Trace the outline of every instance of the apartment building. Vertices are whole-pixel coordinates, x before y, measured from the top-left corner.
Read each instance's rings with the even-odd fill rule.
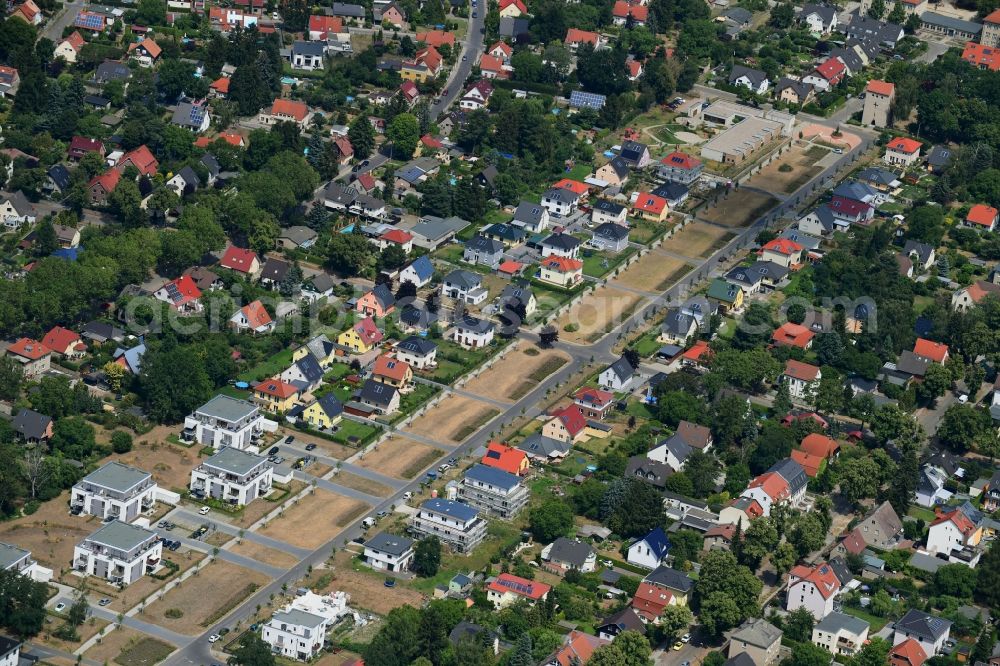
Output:
[[[39,582],[47,582],[51,579],[52,571],[37,564],[31,557],[31,552],[16,546],[0,542],[0,569],[19,573]]]
[[[247,505],[256,498],[265,496],[271,491],[273,480],[273,468],[270,462],[264,457],[234,448],[227,447],[207,459],[191,471],[190,490],[196,497],[211,498],[238,506]]]
[[[480,515],[479,510],[466,504],[439,498],[433,498],[422,503],[417,513],[412,517],[410,531],[419,537],[434,536],[457,552],[467,553],[474,549],[486,537],[487,523]]]
[[[181,439],[194,442],[217,449],[228,447],[242,449],[257,445],[263,432],[265,418],[260,414],[259,407],[247,401],[223,395],[217,395],[185,418]]]
[[[288,658],[300,661],[308,661],[321,652],[325,644],[327,632],[340,618],[353,612],[347,607],[348,595],[344,592],[339,591],[326,595],[320,595],[307,591],[295,597],[292,602],[276,612],[261,630],[262,640],[270,646],[273,653]]]
[[[522,483],[519,476],[486,465],[476,464],[467,472],[458,489],[458,496],[464,502],[483,511],[502,518],[511,518],[521,511],[529,499],[529,491]]]
[[[150,473],[113,461],[89,474],[72,487],[70,505],[72,513],[96,516],[102,520],[115,519],[130,523],[140,516],[140,514],[153,508],[156,496],[157,486]]]
[[[124,587],[134,582],[147,573],[152,573],[159,567],[162,554],[162,543],[156,533],[148,529],[115,520],[104,525],[75,546],[73,558],[73,569],[89,575],[95,576]]]

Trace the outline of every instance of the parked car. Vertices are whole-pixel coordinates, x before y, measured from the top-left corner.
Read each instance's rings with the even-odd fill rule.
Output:
[[[285,444],[291,444],[294,440],[294,435],[290,435],[285,438]]]
[[[203,516],[208,514],[210,511],[210,507],[206,506],[204,506],[199,509],[198,513]]]
[[[62,602],[58,602],[54,608],[55,612],[61,612],[66,608],[66,604]]]
[[[100,607],[106,606],[110,604],[111,600],[110,599],[105,597],[106,598],[101,598],[98,603]]]
[[[392,588],[396,586],[396,582],[394,578],[387,577],[384,581],[384,586],[388,588]]]
[[[279,446],[273,446],[268,452],[268,456],[273,456],[277,454],[279,450]]]
[[[308,451],[312,451],[316,449],[317,445],[313,443],[310,443],[305,446],[305,450]]]
[[[218,641],[219,641],[221,637],[217,634],[212,634],[208,639],[209,643],[213,644]]]

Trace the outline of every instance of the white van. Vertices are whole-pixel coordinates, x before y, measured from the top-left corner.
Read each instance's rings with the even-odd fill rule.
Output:
[[[368,529],[372,527],[376,524],[376,519],[373,517],[368,517],[363,520],[362,524],[365,529]]]

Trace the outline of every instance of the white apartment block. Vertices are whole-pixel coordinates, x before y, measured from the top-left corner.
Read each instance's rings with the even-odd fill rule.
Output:
[[[458,495],[462,501],[481,510],[501,518],[511,518],[521,511],[527,503],[530,494],[518,476],[489,466],[477,464],[469,470],[459,486]]]
[[[273,480],[273,467],[266,458],[241,450],[227,447],[207,459],[191,471],[190,491],[198,497],[215,499],[232,505],[245,506],[257,498],[265,496],[271,491]]]
[[[157,485],[149,473],[118,462],[110,462],[85,477],[72,488],[70,504],[72,511],[77,514],[92,515],[104,520],[113,519],[131,523],[144,512],[153,508],[157,493]]]
[[[32,559],[30,551],[8,544],[0,542],[0,569],[16,572],[25,575],[38,582],[48,582],[52,576],[52,571],[39,565]]]
[[[262,629],[262,640],[271,647],[274,654],[301,661],[308,661],[318,654],[324,647],[327,632],[342,616],[353,612],[347,607],[348,595],[342,591],[323,596],[307,591],[293,600],[290,604],[274,614]]]
[[[365,542],[364,560],[367,565],[374,569],[393,572],[406,571],[409,567],[414,557],[413,540],[406,537],[380,532]]]
[[[239,449],[247,449],[257,445],[263,432],[266,419],[261,415],[258,407],[250,402],[218,394],[186,418],[181,438],[186,441],[194,441],[204,446],[211,446],[217,449],[228,447]]]
[[[439,498],[424,501],[411,520],[410,531],[419,537],[437,536],[442,543],[449,545],[456,552],[468,553],[481,543],[487,533],[487,522],[479,516],[479,510],[466,504]]]
[[[73,570],[98,577],[123,587],[129,585],[148,573],[153,573],[159,568],[162,555],[162,543],[156,533],[150,530],[118,521],[113,521],[103,526],[75,546],[73,560]]]

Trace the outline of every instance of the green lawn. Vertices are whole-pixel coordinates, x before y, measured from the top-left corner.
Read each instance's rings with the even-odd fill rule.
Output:
[[[259,381],[279,374],[284,370],[291,365],[293,350],[289,347],[278,352],[269,358],[250,369],[242,373],[238,377],[239,380],[250,382]]]
[[[250,391],[245,390],[241,390],[229,385],[227,385],[219,389],[218,393],[231,397],[244,400],[249,400],[252,398]]]
[[[933,522],[936,516],[935,516],[934,512],[929,509],[917,506],[911,506],[906,514],[909,516],[921,520],[927,523]]]
[[[458,573],[467,573],[471,571],[480,571],[491,563],[493,556],[507,546],[515,545],[520,539],[520,525],[509,521],[494,520],[489,521],[487,538],[470,554],[458,554],[450,552],[447,548],[442,549],[441,564],[437,575],[430,578],[417,578],[406,584],[427,594],[432,594],[435,588],[440,585],[447,586],[448,582]]]
[[[662,346],[657,339],[659,332],[659,328],[655,327],[646,333],[629,346],[638,353],[642,358],[648,358],[658,351]]]
[[[874,634],[879,631],[889,622],[889,618],[881,618],[873,615],[859,608],[844,606],[843,611],[844,613],[864,620],[868,622],[870,626],[870,633]]]
[[[592,166],[588,163],[581,163],[576,165],[573,169],[566,173],[565,173],[564,177],[579,181],[584,181],[589,176],[592,171]]]
[[[401,395],[400,408],[396,414],[393,414],[389,422],[394,423],[398,422],[417,409],[423,404],[435,396],[441,390],[436,387],[418,383],[414,383],[412,391]]]
[[[360,423],[347,419],[343,419],[340,423],[337,431],[331,434],[331,438],[335,441],[350,446],[357,446],[365,444],[373,435],[382,429],[376,426]]]
[[[636,248],[628,247],[624,250],[614,254],[605,252],[593,251],[589,251],[589,257],[586,250],[584,253],[583,259],[583,271],[584,275],[597,278],[601,278],[610,273],[614,270],[636,252]]]
[[[434,257],[452,263],[458,263],[462,262],[464,249],[461,245],[455,244],[449,244],[437,250],[433,254]]]
[[[626,413],[639,419],[654,419],[655,416],[648,405],[638,400],[630,400],[627,405],[626,409]]]

